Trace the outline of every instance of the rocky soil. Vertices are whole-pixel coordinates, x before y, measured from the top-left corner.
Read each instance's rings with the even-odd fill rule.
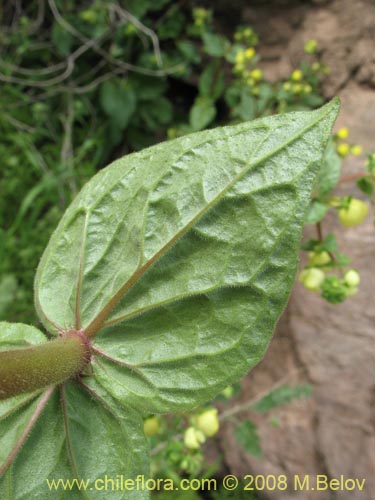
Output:
[[[280,418],[280,427],[276,428],[269,424],[270,415],[260,416],[250,411],[241,415],[241,419],[253,419],[259,426],[264,455],[262,461],[244,454],[234,441],[232,424],[227,424],[222,428],[219,443],[229,471],[234,474],[287,474],[290,478],[295,474],[306,475],[326,474],[330,478],[366,478],[365,491],[307,491],[266,492],[264,496],[269,499],[322,500],[332,499],[349,500],[375,500],[375,431],[374,427],[375,345],[375,234],[371,216],[359,227],[345,229],[337,221],[336,215],[332,213],[324,227],[325,233],[334,230],[342,246],[352,258],[353,267],[360,270],[362,281],[359,294],[341,305],[332,306],[296,283],[289,305],[280,322],[265,359],[243,380],[243,390],[238,402],[252,398],[284,378],[291,382],[309,382],[314,389],[312,398],[299,400],[274,410],[271,415]],[[234,6],[241,12],[244,22],[253,25],[260,34],[262,45],[259,49],[264,62],[263,67],[268,77],[276,79],[288,75],[302,57],[301,48],[306,40],[313,38],[318,41],[324,60],[332,70],[323,89],[327,97],[339,94],[342,100],[342,110],[337,126],[349,126],[351,134],[350,139],[374,152],[375,140],[375,3],[367,0],[318,0],[313,2],[234,2]],[[348,159],[345,164],[343,175],[350,175],[358,170],[364,159]],[[343,183],[338,187],[338,194],[346,194],[350,185]],[[306,231],[306,235],[315,233],[312,226]]]

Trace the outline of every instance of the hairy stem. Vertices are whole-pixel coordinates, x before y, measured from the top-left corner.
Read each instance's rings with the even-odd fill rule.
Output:
[[[60,383],[81,372],[90,359],[90,345],[88,340],[81,332],[70,332],[56,339],[43,344],[23,349],[17,349],[0,352],[0,400]]]

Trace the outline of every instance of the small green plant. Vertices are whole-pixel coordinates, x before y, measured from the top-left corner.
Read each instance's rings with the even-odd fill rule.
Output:
[[[0,42],[3,48],[0,60],[0,114],[1,152],[0,202],[0,319],[38,324],[32,302],[32,286],[34,271],[53,228],[86,181],[112,159],[158,142],[210,127],[233,124],[280,112],[315,109],[325,102],[319,85],[330,71],[321,59],[320,48],[315,40],[306,40],[304,60],[284,79],[272,83],[261,69],[261,50],[258,46],[259,38],[252,26],[238,26],[230,37],[218,32],[213,10],[165,0],[127,0],[124,5],[114,2],[97,2],[49,0],[44,9],[38,1],[25,2],[20,6],[10,2],[7,9],[0,10]],[[327,151],[322,171],[331,179],[339,178],[342,160],[361,153],[360,146],[347,142],[348,130],[343,128],[333,140],[333,147]],[[372,199],[374,181],[372,158],[357,185]],[[308,222],[326,214],[332,205],[320,195],[313,202]],[[335,268],[341,279],[345,270]],[[349,200],[341,200],[343,208]]]
[[[273,116],[251,122],[188,135],[127,156],[98,173],[87,183],[63,216],[40,261],[35,280],[35,307],[47,333],[23,324],[1,323],[0,330],[0,493],[5,499],[56,498],[56,490],[48,490],[46,480],[114,478],[120,471],[129,479],[148,472],[148,444],[144,431],[143,416],[191,408],[209,400],[246,373],[263,357],[275,324],[286,303],[295,276],[298,250],[304,218],[322,155],[338,111],[337,99],[318,110]],[[212,409],[196,416],[184,441],[193,450],[199,442],[216,431],[216,414]],[[130,491],[128,498],[148,499],[147,490]],[[124,491],[111,491],[111,499],[123,498]],[[239,428],[240,439],[246,440],[249,429]],[[93,488],[88,498],[99,498],[101,493]],[[87,497],[87,493],[75,489],[75,498]]]

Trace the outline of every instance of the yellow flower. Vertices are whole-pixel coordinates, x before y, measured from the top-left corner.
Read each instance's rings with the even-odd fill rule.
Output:
[[[299,94],[301,93],[303,88],[302,85],[298,84],[293,84],[292,89],[295,94]]]
[[[316,52],[317,46],[317,41],[312,39],[306,42],[304,46],[304,51],[309,54],[313,54]]]
[[[356,270],[352,269],[348,271],[347,271],[344,277],[344,280],[346,284],[350,287],[356,287],[358,286],[360,282],[360,278],[359,274]]]
[[[302,271],[300,275],[299,280],[303,283],[304,287],[312,291],[318,291],[325,278],[325,273],[321,269],[315,268],[309,268]]]
[[[327,251],[323,251],[321,252],[309,252],[309,265],[313,266],[324,265],[330,262],[331,258]]]
[[[306,95],[307,94],[311,93],[312,89],[311,85],[309,84],[307,84],[303,86],[303,91]]]
[[[333,197],[330,201],[330,206],[335,207],[340,207],[338,206],[342,205],[342,201],[340,197]]]
[[[148,418],[144,420],[144,431],[147,436],[154,436],[159,433],[160,428],[160,424],[159,419],[155,416]]]
[[[224,397],[228,399],[229,398],[232,396],[233,396],[234,391],[232,386],[229,386],[225,388],[221,393]]]
[[[244,51],[240,51],[236,53],[235,60],[236,64],[243,64],[245,61],[245,53]]]
[[[255,56],[255,49],[251,47],[245,50],[245,55],[246,59],[250,60],[251,59]]]
[[[218,412],[216,408],[212,408],[214,409],[207,410],[201,414],[196,418],[196,424],[198,429],[203,432],[206,436],[211,437],[217,433],[219,429]]]
[[[248,78],[247,78],[246,82],[248,86],[253,87],[255,84],[256,83],[254,79],[250,77]]]
[[[290,91],[291,89],[291,83],[289,82],[285,82],[283,85],[283,89],[287,91]]]
[[[301,81],[303,78],[303,74],[301,70],[297,69],[293,71],[291,75],[291,80],[297,82]]]
[[[321,69],[321,66],[319,62],[314,62],[311,67],[313,71],[317,72],[318,71]]]
[[[348,137],[349,133],[349,129],[346,127],[342,127],[344,128],[340,128],[337,132],[336,135],[339,139],[346,139]]]
[[[205,437],[202,431],[198,430],[193,427],[190,427],[185,430],[184,437],[184,442],[187,448],[192,449],[198,449],[202,443],[204,443],[206,438]]]
[[[340,156],[345,157],[350,153],[350,148],[349,144],[345,143],[344,143],[337,145],[337,151]]]
[[[360,156],[362,153],[362,147],[359,145],[353,145],[350,150],[351,154],[353,154],[355,156]]]
[[[263,77],[263,72],[258,67],[250,72],[250,76],[255,80],[258,81],[262,79]]]

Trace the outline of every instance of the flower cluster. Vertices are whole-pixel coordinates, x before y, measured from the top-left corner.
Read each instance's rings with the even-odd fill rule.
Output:
[[[331,274],[326,274],[324,265],[319,267],[314,266],[305,268],[300,274],[299,279],[306,288],[311,291],[320,292],[323,298],[332,303],[341,303],[348,297],[354,295],[358,292],[358,286],[360,282],[360,277],[358,271],[354,269],[351,269],[346,272],[342,278]],[[326,252],[323,252],[319,255],[314,255],[313,259],[317,257],[324,262],[326,258],[330,259],[329,255],[325,256]]]
[[[204,443],[207,437],[212,437],[218,432],[219,428],[218,412],[216,408],[211,408],[198,415],[192,416],[191,421],[192,425],[188,427],[185,431],[184,436],[184,442],[187,448],[192,449],[196,449],[200,448],[201,444]]]
[[[258,43],[258,36],[257,34],[251,27],[247,26],[240,26],[242,27],[238,27],[234,35],[234,38],[235,42],[242,44],[249,47],[254,46]]]
[[[305,53],[312,55],[316,53],[318,46],[317,41],[312,39],[310,39],[305,43],[304,48]]]
[[[334,137],[335,137],[336,149],[339,155],[343,158],[347,157],[348,155],[361,156],[363,150],[361,146],[356,144],[351,144],[345,141],[349,135],[349,129],[346,127],[341,127],[337,132]]]
[[[252,89],[256,95],[258,85],[263,79],[263,71],[259,68],[255,66],[258,60],[255,48],[253,47],[249,47],[247,48],[238,50],[235,56],[235,64],[233,68],[233,71],[240,81]]]
[[[207,26],[211,25],[213,15],[212,11],[201,7],[197,7],[193,9],[192,14],[193,20],[193,24],[191,28],[191,34],[197,36],[198,36],[205,32]]]

